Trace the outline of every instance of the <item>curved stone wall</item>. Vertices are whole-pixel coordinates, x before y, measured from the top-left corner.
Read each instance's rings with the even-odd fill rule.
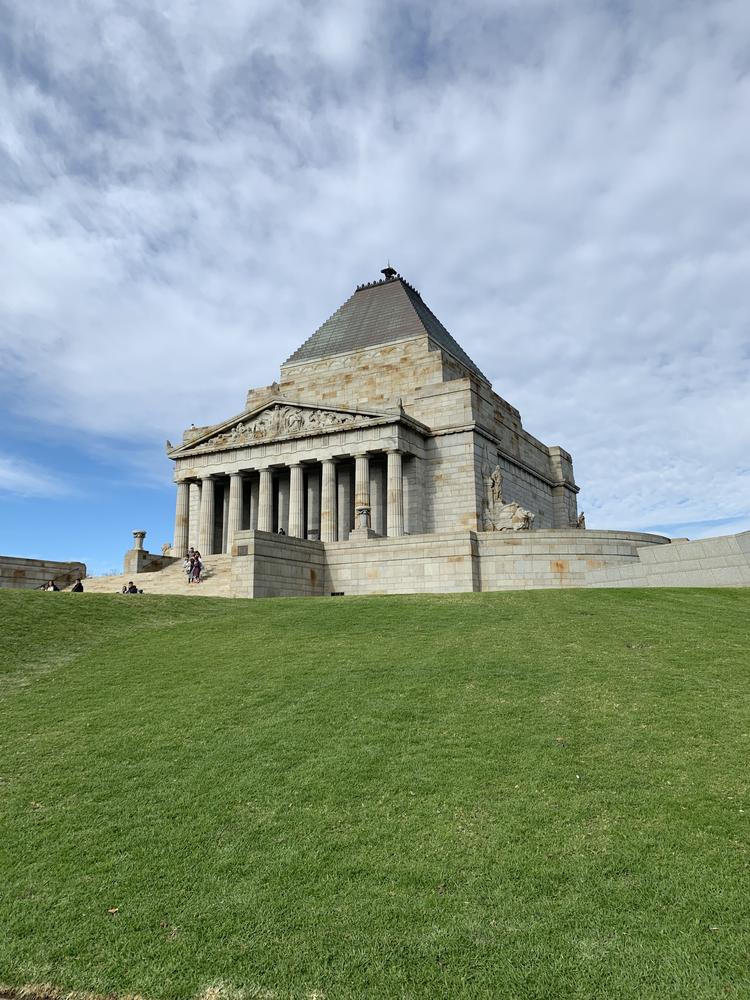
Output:
[[[477,540],[480,569],[480,589],[484,591],[591,586],[593,575],[612,567],[623,567],[639,562],[638,548],[670,544],[670,540],[664,536],[635,532],[568,529],[541,529],[530,531],[477,533]]]

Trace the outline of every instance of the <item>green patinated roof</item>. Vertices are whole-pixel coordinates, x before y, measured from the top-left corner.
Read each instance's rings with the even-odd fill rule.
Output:
[[[444,350],[485,381],[489,381],[423,301],[419,293],[399,275],[358,287],[354,293],[285,363],[302,362],[425,335],[439,348]]]

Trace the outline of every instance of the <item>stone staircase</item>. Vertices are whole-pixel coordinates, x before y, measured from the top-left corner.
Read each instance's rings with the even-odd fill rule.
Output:
[[[131,580],[146,594],[175,594],[189,596],[231,597],[231,555],[210,555],[204,560],[203,579],[200,584],[188,584],[183,567],[182,559],[159,571],[134,574],[124,574],[86,577],[83,582],[85,593],[120,593],[123,587]]]

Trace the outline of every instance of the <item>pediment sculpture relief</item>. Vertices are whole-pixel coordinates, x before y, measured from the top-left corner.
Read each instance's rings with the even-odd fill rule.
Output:
[[[373,418],[362,414],[304,408],[288,405],[276,405],[265,409],[254,417],[240,422],[196,446],[193,451],[211,451],[221,448],[239,447],[277,438],[340,428],[370,422]]]

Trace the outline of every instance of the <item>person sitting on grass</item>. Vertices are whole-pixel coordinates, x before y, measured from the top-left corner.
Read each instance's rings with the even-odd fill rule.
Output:
[[[83,587],[81,578],[77,577],[71,589],[71,593],[80,593],[84,591],[84,587]]]
[[[125,588],[123,592],[129,594],[135,594],[142,593],[136,586],[133,581],[129,581],[127,588]]]
[[[56,584],[54,580],[49,580],[44,590],[50,592],[56,592],[60,590],[60,589]]]

